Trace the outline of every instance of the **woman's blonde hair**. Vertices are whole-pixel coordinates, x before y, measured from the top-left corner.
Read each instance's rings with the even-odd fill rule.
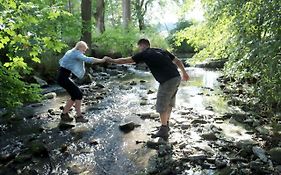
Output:
[[[84,48],[88,49],[87,43],[83,41],[78,41],[80,42],[77,42],[74,48],[75,49],[77,50],[83,47],[86,47]]]

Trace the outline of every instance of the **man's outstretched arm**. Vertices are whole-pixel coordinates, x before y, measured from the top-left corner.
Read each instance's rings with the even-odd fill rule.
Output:
[[[173,63],[177,65],[177,66],[180,70],[182,75],[182,80],[185,81],[189,80],[189,76],[186,71],[182,62],[182,61],[175,57],[173,60]]]
[[[109,57],[105,57],[106,61],[106,62],[110,63],[121,64],[130,64],[135,63],[133,59],[131,58],[133,57],[129,57],[123,58],[113,59]]]

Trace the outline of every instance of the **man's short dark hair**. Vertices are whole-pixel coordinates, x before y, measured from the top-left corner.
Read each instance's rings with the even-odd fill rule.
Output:
[[[150,43],[148,39],[143,38],[139,40],[137,44],[140,45],[145,44],[143,45],[150,46]]]

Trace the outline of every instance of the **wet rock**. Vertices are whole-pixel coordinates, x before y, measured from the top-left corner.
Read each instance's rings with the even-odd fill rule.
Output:
[[[173,172],[171,168],[167,168],[165,169],[160,172],[159,171],[159,175],[172,175],[176,173],[174,172]]]
[[[266,136],[270,134],[270,130],[266,128],[263,126],[259,126],[255,128],[260,134]]]
[[[205,133],[201,135],[202,138],[206,140],[213,141],[218,139],[216,135],[215,134],[211,132],[212,133]]]
[[[191,113],[191,110],[180,110],[178,113],[182,115],[187,115]]]
[[[82,165],[72,164],[74,165],[70,165],[69,167],[70,171],[70,174],[82,174],[80,175],[85,174],[89,174],[91,173],[87,170],[88,168]]]
[[[183,158],[190,161],[194,161],[205,160],[207,159],[207,156],[203,154],[193,154],[195,155],[190,155],[190,156]]]
[[[208,106],[204,109],[212,111],[214,110],[212,106]]]
[[[159,114],[158,113],[150,112],[148,113],[146,113],[136,114],[139,115],[141,119],[158,119],[159,118]]]
[[[246,148],[249,149],[249,147],[252,152],[252,147],[256,145],[257,145],[259,144],[255,141],[250,139],[246,140],[241,140],[234,143],[235,146],[240,149]]]
[[[139,124],[135,124],[134,122],[127,122],[129,123],[120,124],[119,127],[120,130],[126,133],[131,131],[135,129],[133,128],[140,126]]]
[[[227,119],[232,118],[241,123],[244,123],[242,122],[248,118],[248,115],[244,113],[227,113],[222,117],[225,119]]]
[[[230,167],[226,167],[218,171],[218,174],[221,175],[228,175],[235,174],[232,172],[236,171],[232,168]]]
[[[9,162],[14,159],[16,155],[14,154],[6,153],[2,153],[4,154],[0,154],[0,164],[5,164]]]
[[[22,153],[18,154],[15,158],[15,162],[19,163],[23,163],[27,161],[30,161],[32,158],[32,154],[28,153]]]
[[[240,157],[234,157],[236,158],[231,158],[229,159],[231,163],[244,162],[248,162],[248,160],[244,158]]]
[[[281,164],[281,147],[277,147],[270,149],[269,153],[271,157],[271,159],[272,161],[277,163],[280,164]]]
[[[78,126],[80,127],[76,127],[72,128],[70,132],[72,133],[70,134],[77,135],[81,135],[86,133],[90,131],[90,128],[83,126]]]
[[[33,103],[35,104],[31,104],[31,107],[35,108],[38,107],[45,105],[42,103]]]
[[[181,129],[184,130],[189,129],[191,127],[190,124],[186,123],[182,123],[184,124],[181,124]]]
[[[55,115],[55,113],[54,109],[48,109],[48,113],[51,115]]]
[[[149,141],[147,141],[146,146],[151,149],[155,149],[158,150],[160,145],[164,143],[161,142]]]
[[[142,106],[147,105],[147,100],[141,100],[140,105]]]
[[[51,92],[43,95],[43,99],[52,99],[56,98],[56,93],[55,92]]]
[[[226,167],[227,165],[227,161],[223,160],[217,160],[219,159],[215,160],[215,165],[217,169],[221,169]]]
[[[95,139],[91,140],[89,143],[92,145],[98,145],[99,143],[99,141]]]
[[[95,89],[101,89],[105,88],[105,86],[101,84],[97,83],[95,86]]]
[[[78,84],[89,84],[93,82],[93,78],[91,74],[87,73],[86,73],[84,77],[81,79],[75,79],[75,82]]]
[[[193,124],[206,124],[207,122],[207,121],[199,119],[196,119],[191,122]]]
[[[281,165],[276,166],[275,168],[278,172],[277,173],[281,174]]]
[[[44,80],[36,76],[33,76],[33,77],[35,80],[40,86],[41,87],[43,88],[48,86],[48,83]]]
[[[62,144],[60,148],[60,152],[63,153],[65,153],[68,149],[68,145],[64,144]]]
[[[98,100],[103,100],[105,98],[100,94],[96,96],[95,99]]]
[[[171,145],[167,144],[169,145],[164,144],[166,145],[159,145],[158,154],[159,157],[162,157],[167,155],[171,152],[172,148]]]
[[[60,130],[67,130],[72,128],[75,127],[75,124],[70,122],[60,122],[58,126]]]
[[[264,154],[266,153],[265,150],[260,147],[256,146],[255,145],[252,149],[253,153],[258,157],[264,162],[267,162],[268,160],[267,156]]]
[[[46,147],[44,143],[43,143],[38,140],[35,140],[30,143],[29,144],[29,150],[31,151],[32,155],[39,157],[45,157],[45,158],[49,156],[49,152]]]
[[[137,85],[137,82],[133,81],[129,83],[131,84],[129,85],[133,86]]]
[[[259,175],[270,174],[270,173],[267,168],[268,168],[268,165],[264,165],[263,162],[259,161],[261,160],[256,160],[254,161],[253,161],[249,163],[250,167],[250,170],[251,168],[253,174]]]
[[[147,94],[151,94],[156,93],[154,91],[149,89],[147,93]]]

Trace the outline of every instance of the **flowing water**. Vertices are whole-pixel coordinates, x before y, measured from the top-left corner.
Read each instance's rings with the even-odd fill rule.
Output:
[[[160,122],[153,120],[143,120],[136,114],[155,111],[154,105],[156,101],[156,96],[158,84],[149,72],[135,69],[129,66],[127,70],[122,74],[99,81],[105,86],[104,90],[107,94],[101,102],[96,104],[84,106],[87,111],[85,114],[90,121],[85,124],[77,124],[73,130],[60,131],[57,126],[59,121],[58,117],[49,119],[51,117],[45,112],[51,108],[57,110],[67,98],[65,95],[60,95],[54,100],[46,101],[43,106],[34,108],[37,118],[28,119],[22,124],[16,125],[9,129],[1,131],[1,152],[16,151],[23,147],[25,140],[40,138],[50,151],[50,156],[47,160],[36,159],[32,159],[32,164],[20,168],[30,168],[37,170],[41,174],[98,174],[116,174],[128,175],[140,173],[149,166],[149,159],[155,155],[157,151],[147,148],[143,143],[137,144],[136,141],[146,141],[150,139],[150,133],[158,127]],[[179,119],[181,116],[175,112],[182,109],[192,109],[205,116],[215,117],[231,110],[227,105],[216,79],[220,76],[220,72],[216,71],[211,71],[198,68],[186,68],[191,78],[190,81],[181,83],[177,96],[177,106],[172,114],[172,119]],[[251,138],[241,127],[233,125],[232,130],[229,129],[231,124],[225,122],[220,124],[226,136],[232,139]],[[130,132],[125,134],[119,130],[119,124],[128,122],[132,121],[141,125]],[[31,128],[36,124],[44,128],[43,133],[34,132]],[[190,137],[196,142],[200,138],[195,131],[190,133]],[[67,147],[67,153],[60,153],[63,146]],[[93,140],[98,144],[91,144]],[[3,125],[2,128],[7,127]]]

